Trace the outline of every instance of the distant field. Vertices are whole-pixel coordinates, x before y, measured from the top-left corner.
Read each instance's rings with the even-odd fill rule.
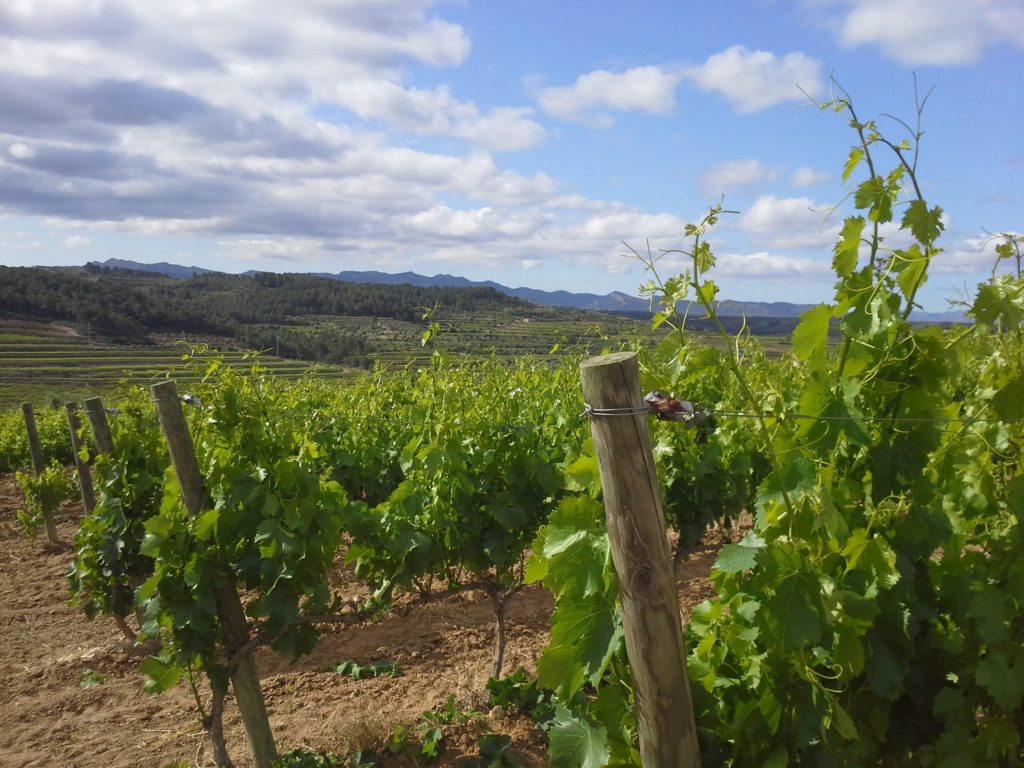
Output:
[[[0,409],[27,401],[37,404],[78,400],[106,393],[122,381],[144,384],[160,380],[172,372],[177,381],[186,383],[201,374],[190,370],[186,366],[191,347],[185,343],[163,343],[139,347],[110,344],[78,335],[69,329],[57,325],[14,321],[0,321]],[[318,366],[308,362],[281,359],[264,354],[260,359],[261,364],[275,375],[290,378],[313,374],[327,378],[342,378],[354,375],[356,371],[338,366]],[[228,365],[248,367],[252,361],[247,360],[243,351],[230,349],[218,351]]]
[[[550,356],[556,351],[585,355],[620,349],[639,340],[654,345],[667,331],[650,332],[648,325],[638,320],[581,311],[539,311],[531,316],[512,313],[440,314],[432,319],[441,327],[428,346],[421,344],[426,323],[375,317],[315,316],[302,318],[302,324],[287,325],[288,332],[318,335],[335,333],[364,339],[369,350],[363,362],[369,368],[376,363],[396,367],[426,363],[436,349],[461,357],[495,356],[508,359],[524,356]],[[185,341],[160,340],[152,345],[120,345],[85,335],[63,325],[0,319],[0,410],[25,401],[41,404],[82,399],[107,392],[123,380],[143,385],[173,374],[177,381],[186,383],[199,374],[184,367],[192,347]],[[313,375],[324,378],[344,379],[358,374],[359,369],[277,357],[270,348],[260,356],[260,363],[273,374],[286,378]],[[237,344],[227,340],[215,344],[227,364],[242,367],[252,364]],[[788,340],[781,337],[759,337],[770,355],[788,347]],[[690,336],[718,346],[720,340],[706,332],[692,332]]]

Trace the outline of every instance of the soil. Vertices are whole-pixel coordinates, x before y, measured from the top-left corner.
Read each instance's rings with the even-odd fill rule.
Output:
[[[138,668],[141,657],[109,619],[90,620],[68,602],[66,574],[71,554],[25,537],[16,520],[21,495],[11,475],[0,478],[0,768],[206,768],[214,765],[189,686],[182,684],[162,695],[145,694]],[[299,746],[341,754],[384,747],[397,724],[414,729],[424,711],[443,709],[451,696],[467,722],[444,725],[444,753],[432,765],[453,766],[478,753],[477,740],[485,732],[511,736],[510,754],[524,768],[547,766],[545,736],[526,718],[488,707],[485,688],[492,662],[494,631],[490,604],[482,594],[467,593],[401,609],[364,625],[326,625],[315,652],[293,663],[263,649],[256,656],[274,734],[282,752]],[[524,666],[531,674],[547,641],[552,604],[547,592],[531,586],[516,596],[509,605],[505,672]],[[695,547],[676,570],[684,619],[691,606],[713,594],[706,576],[719,546],[713,541]],[[329,671],[329,666],[348,659],[361,663],[386,659],[399,663],[400,676],[355,680]],[[251,765],[237,711],[229,698],[225,715],[225,730],[231,756],[238,767]],[[70,543],[82,513],[81,503],[66,504],[57,513],[61,541]],[[387,754],[376,763],[384,768],[418,764],[410,754]]]

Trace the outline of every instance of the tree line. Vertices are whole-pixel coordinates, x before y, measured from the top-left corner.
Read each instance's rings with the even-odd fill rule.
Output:
[[[252,275],[206,274],[180,280],[138,271],[90,264],[87,268],[0,267],[0,315],[71,323],[98,335],[120,341],[147,342],[151,333],[196,334],[227,336],[250,346],[280,349],[283,355],[337,362],[364,357],[368,350],[368,340],[333,332],[329,340],[286,328],[300,318],[319,315],[380,317],[406,321],[420,320],[425,309],[439,304],[451,311],[487,311],[531,308],[529,303],[483,287],[430,287],[353,283],[302,274],[256,273]]]

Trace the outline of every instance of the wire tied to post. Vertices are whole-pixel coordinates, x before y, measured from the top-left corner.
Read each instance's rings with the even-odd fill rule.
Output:
[[[710,417],[710,413],[705,410],[700,410],[691,402],[671,397],[660,391],[652,391],[645,396],[643,405],[630,407],[616,408],[595,408],[586,403],[583,415],[591,418],[602,417],[649,415],[655,416],[660,420],[681,422],[688,426],[696,427],[707,421]]]

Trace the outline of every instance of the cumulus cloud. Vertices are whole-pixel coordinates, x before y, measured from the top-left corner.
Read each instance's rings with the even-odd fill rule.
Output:
[[[515,151],[535,146],[545,139],[544,127],[531,118],[532,108],[501,107],[482,113],[474,104],[457,100],[446,86],[430,90],[406,88],[390,80],[361,80],[338,85],[333,99],[337,104],[346,107],[363,119],[380,119],[404,130],[426,135],[449,135],[459,137],[496,151]]]
[[[997,264],[996,246],[1003,240],[997,235],[985,233],[964,238],[937,255],[932,262],[932,271],[948,274],[976,274],[990,272]],[[1002,259],[999,267],[1006,269],[1016,266]],[[1010,232],[1006,234],[1020,238],[1024,238],[1021,233]]]
[[[749,277],[772,280],[787,280],[797,278],[830,278],[833,274],[829,263],[820,259],[803,258],[761,251],[747,254],[726,253],[718,258],[716,267],[721,275],[731,277]]]
[[[829,218],[830,207],[806,197],[780,198],[770,194],[759,197],[750,208],[740,216],[739,226],[753,242],[772,249],[815,248],[829,248],[840,232],[840,225]]]
[[[909,66],[933,65],[940,66],[968,65],[977,62],[989,47],[1002,43],[1024,49],[1024,6],[1016,0],[843,0],[840,18],[833,26],[840,42],[847,46],[875,45],[889,58]]]
[[[710,56],[704,64],[686,69],[686,76],[704,90],[720,93],[741,113],[751,113],[789,101],[805,99],[801,91],[814,95],[822,90],[821,62],[798,51],[779,56],[770,52],[757,50],[752,51],[739,44]]]
[[[181,4],[161,10],[124,0],[87,4],[56,0],[47,4],[17,3],[0,7],[0,148],[0,213],[45,217],[63,227],[157,235],[201,235],[239,239],[256,258],[298,258],[350,247],[353,240],[393,248],[396,218],[432,211],[442,199],[470,200],[474,208],[490,207],[493,231],[514,231],[525,216],[519,208],[539,206],[557,191],[558,181],[542,173],[524,174],[502,167],[490,152],[523,149],[545,139],[529,108],[499,106],[483,110],[446,89],[423,90],[402,86],[403,68],[411,62],[440,67],[461,64],[470,50],[463,28],[432,16],[433,0],[346,0],[285,6],[225,0],[198,13]],[[331,119],[344,109],[411,133],[456,139],[470,146],[436,153],[403,146],[383,129],[340,124]]]
[[[65,248],[74,249],[84,247],[90,245],[92,241],[90,238],[80,235],[72,235],[62,240],[62,244]]]
[[[831,178],[828,174],[818,169],[807,166],[797,168],[793,171],[790,177],[790,184],[795,187],[805,187],[814,186],[822,183]]]
[[[430,236],[449,238],[483,240],[499,237],[525,238],[534,234],[550,217],[536,210],[504,214],[490,207],[465,210],[454,210],[447,206],[436,206],[428,210],[397,218],[396,225]]]
[[[537,95],[538,103],[547,114],[568,121],[608,124],[613,120],[608,112],[643,112],[651,114],[666,114],[675,107],[674,91],[683,75],[655,66],[644,66],[617,72],[597,70],[579,76],[573,85],[542,87]]]
[[[778,178],[779,174],[778,170],[766,166],[758,159],[742,159],[721,163],[708,168],[702,175],[701,182],[705,189],[713,193],[723,193],[733,189],[748,187],[773,181]]]

